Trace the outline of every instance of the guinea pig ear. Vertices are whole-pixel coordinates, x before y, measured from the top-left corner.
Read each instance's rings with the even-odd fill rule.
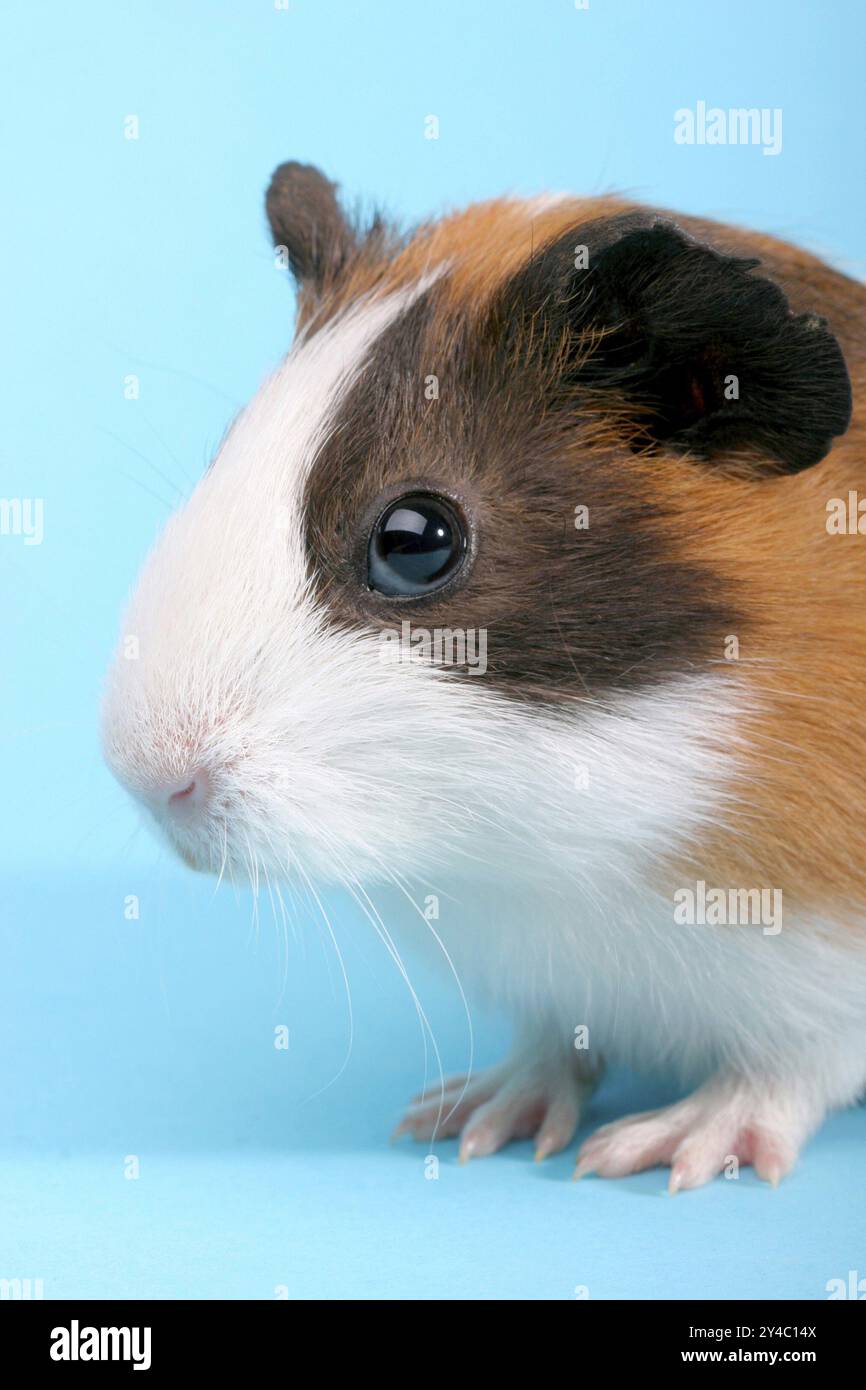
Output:
[[[337,198],[337,187],[316,167],[295,162],[287,162],[276,168],[266,195],[266,209],[275,247],[284,249],[291,269],[299,286],[319,294],[337,277],[356,249],[356,235]]]
[[[585,268],[581,270],[573,233],[568,238],[570,284],[565,305],[585,341],[601,332],[596,350],[582,356],[580,379],[624,397],[636,426],[634,444],[641,448],[649,439],[708,460],[733,461],[755,475],[797,472],[818,463],[851,422],[851,386],[842,351],[824,319],[812,313],[793,314],[780,287],[755,271],[760,261],[726,255],[694,240],[672,222],[646,214],[625,214],[585,227]]]

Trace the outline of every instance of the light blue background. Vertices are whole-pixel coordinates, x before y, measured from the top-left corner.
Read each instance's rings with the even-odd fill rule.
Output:
[[[534,1168],[526,1145],[460,1169],[451,1143],[440,1145],[440,1181],[424,1181],[421,1147],[387,1145],[387,1134],[423,1072],[422,1042],[406,991],[363,917],[335,895],[327,903],[352,982],[356,1043],[344,1071],[348,1008],[322,924],[309,919],[285,957],[266,901],[256,931],[250,898],[188,875],[159,852],[100,764],[95,722],[100,683],[125,594],[170,505],[192,484],[231,416],[289,344],[292,297],[269,252],[260,201],[271,168],[289,156],[318,163],[356,196],[409,218],[500,191],[613,190],[778,232],[824,252],[855,274],[866,268],[866,199],[862,131],[864,15],[856,0],[592,2],[582,13],[569,0],[291,1],[285,13],[268,2],[90,3],[72,6],[6,5],[0,25],[3,184],[0,495],[44,498],[44,544],[0,537],[3,595],[0,847],[0,1277],[43,1278],[47,1296],[271,1297],[278,1284],[295,1296],[571,1298],[580,1284],[597,1297],[822,1297],[827,1280],[866,1269],[862,1161],[866,1111],[833,1117],[778,1193],[744,1177],[670,1200],[660,1171],[618,1183],[569,1183],[571,1154]],[[756,148],[682,148],[673,143],[673,111],[696,103],[783,108],[783,153],[768,159]],[[415,974],[450,1070],[466,1061],[467,1032],[454,990]],[[665,1087],[616,1077],[597,1100],[590,1124],[652,1102]],[[504,1043],[501,1024],[476,1017],[479,1062],[494,1060]],[[141,897],[141,921],[124,921],[125,895]],[[126,374],[140,376],[141,400],[123,399]],[[271,1045],[276,1024],[291,1028],[287,1053]],[[123,139],[123,119],[139,116],[140,140]],[[423,139],[427,114],[441,120],[439,141]],[[141,1161],[137,1182],[122,1175],[127,1154]]]

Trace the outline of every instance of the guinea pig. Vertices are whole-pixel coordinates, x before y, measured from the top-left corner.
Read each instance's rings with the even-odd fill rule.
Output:
[[[579,1150],[576,1175],[616,1176],[668,1165],[670,1191],[695,1187],[741,1163],[776,1185],[830,1108],[851,1105],[866,1087],[866,720],[866,461],[862,402],[866,385],[866,287],[775,238],[607,198],[495,199],[402,233],[378,215],[362,225],[316,168],[289,162],[276,170],[265,200],[277,256],[297,282],[298,321],[292,350],[230,427],[210,467],[167,526],[142,570],[107,684],[102,721],[107,762],[190,867],[308,885],[337,881],[368,897],[378,885],[397,884],[417,906],[434,889],[448,898],[430,932],[462,984],[514,1020],[514,1054],[500,1067],[434,1087],[411,1104],[399,1129],[420,1139],[459,1134],[461,1158],[492,1153],[513,1138],[533,1138],[537,1158],[569,1146],[585,1103],[609,1062],[680,1077],[687,1099],[598,1129]]]

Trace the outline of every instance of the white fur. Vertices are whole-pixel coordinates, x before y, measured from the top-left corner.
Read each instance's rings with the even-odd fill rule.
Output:
[[[423,664],[384,664],[376,633],[334,631],[315,600],[307,576],[301,517],[302,488],[346,390],[359,380],[372,342],[424,286],[361,305],[296,347],[236,422],[211,470],[170,523],[145,568],[123,630],[141,644],[138,660],[116,659],[104,708],[106,754],[121,780],[146,801],[162,786],[204,766],[214,786],[213,804],[202,821],[164,827],[186,860],[218,871],[221,866],[351,882],[387,881],[393,874],[446,895],[438,928],[462,973],[511,1011],[534,1038],[567,1046],[576,1025],[587,1023],[601,1053],[650,1066],[673,1062],[686,1071],[730,1070],[799,1082],[808,1111],[851,1100],[866,1078],[866,957],[842,934],[791,919],[776,938],[753,927],[679,927],[658,864],[725,814],[735,797],[740,718],[749,697],[727,670],[682,676],[661,689],[539,712]]]

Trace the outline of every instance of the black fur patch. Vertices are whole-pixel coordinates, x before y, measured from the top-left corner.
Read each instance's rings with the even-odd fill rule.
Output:
[[[793,315],[780,288],[758,271],[759,261],[725,255],[697,241],[670,222],[648,213],[626,213],[569,231],[532,260],[510,284],[493,310],[513,328],[529,319],[549,324],[552,341],[571,340],[571,361],[564,364],[584,388],[605,389],[630,407],[636,440],[642,448],[647,438],[710,461],[735,456],[756,474],[800,471],[819,462],[850,423],[852,401],[850,381],[841,349],[823,319],[814,314]],[[586,335],[602,329],[606,336],[587,357]],[[577,248],[584,247],[586,265],[575,266]]]

